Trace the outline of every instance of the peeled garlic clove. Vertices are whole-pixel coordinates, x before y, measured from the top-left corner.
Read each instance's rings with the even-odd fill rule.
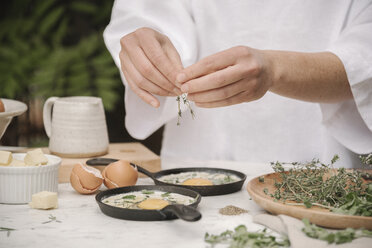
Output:
[[[137,169],[132,167],[129,162],[122,160],[109,164],[103,171],[102,174],[104,178],[104,183],[106,187],[110,189],[113,188],[128,186],[131,186],[136,184],[138,177],[138,173]]]
[[[95,192],[99,189],[102,184],[103,180],[103,178],[99,170],[90,166],[84,165],[81,163],[77,163],[79,164],[75,164],[71,172],[70,178],[70,182],[73,188],[78,192],[82,194],[91,194]]]

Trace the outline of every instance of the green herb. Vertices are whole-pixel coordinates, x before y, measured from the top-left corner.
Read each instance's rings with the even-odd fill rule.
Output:
[[[123,196],[122,199],[134,199],[137,197],[134,195],[125,195],[127,196]]]
[[[163,197],[168,197],[170,194],[170,192],[167,192],[160,195]]]
[[[269,193],[267,188],[264,188],[263,191],[267,196]]]
[[[142,190],[141,193],[146,194],[154,194],[154,191],[144,190]]]
[[[17,229],[2,227],[0,227],[0,231],[6,231],[7,233],[7,237],[11,236],[10,235],[10,232],[15,230]]]
[[[264,177],[262,176],[258,178],[259,182],[264,183]]]
[[[51,215],[49,215],[49,221],[46,221],[41,224],[46,224],[51,222],[55,222],[60,223],[62,222],[58,220],[57,219],[55,216]]]
[[[361,162],[367,165],[372,165],[372,153],[371,153],[367,155],[360,155]]]
[[[312,238],[327,241],[329,245],[330,244],[334,243],[336,244],[340,244],[352,242],[355,239],[362,237],[372,237],[372,231],[368,231],[368,230],[348,228],[343,230],[335,231],[330,231],[326,229],[322,228],[310,223],[308,219],[303,219],[304,227],[302,230],[307,236]]]
[[[280,200],[289,205],[303,205],[310,209],[313,205],[329,209],[337,213],[368,216],[372,216],[372,185],[364,183],[360,171],[352,170],[347,170],[343,168],[337,169],[333,169],[333,165],[338,159],[337,154],[328,165],[322,163],[317,160],[313,160],[309,163],[302,164],[300,163],[291,163],[292,167],[287,172],[282,165],[289,163],[271,163],[274,171],[280,173],[280,180],[274,183],[276,190],[269,195],[275,199]],[[264,193],[269,193],[264,188]]]
[[[368,216],[372,216],[372,184],[369,184],[369,185],[366,191],[366,197],[361,197],[356,194],[357,193],[351,192],[349,193],[345,196],[346,202],[338,208],[333,209],[332,211],[339,214],[353,215]]]
[[[181,103],[181,99],[182,101],[182,103],[187,106],[193,119],[195,118],[195,116],[194,112],[191,107],[189,100],[187,98],[187,94],[182,94],[181,96],[177,96],[176,101],[177,99],[178,109],[178,118],[177,125],[180,125],[180,118],[182,118]]]
[[[233,230],[235,231],[228,230],[224,232],[219,235],[211,235],[208,233],[205,234],[205,242],[209,243],[213,248],[217,244],[223,243],[224,244],[228,244],[230,248],[237,248],[252,247],[256,248],[267,247],[289,247],[290,243],[287,237],[276,237],[271,235],[264,229],[260,231],[254,232],[249,232],[245,225],[240,225]]]
[[[223,181],[222,185],[223,184],[234,182],[234,179],[230,176],[232,175],[226,175],[223,180]]]

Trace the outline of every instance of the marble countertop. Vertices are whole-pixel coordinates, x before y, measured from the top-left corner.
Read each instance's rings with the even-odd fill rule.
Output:
[[[247,174],[247,179],[242,190],[236,193],[221,196],[203,197],[198,208],[202,215],[202,220],[195,222],[187,222],[179,219],[167,221],[156,221],[152,222],[130,221],[112,218],[103,214],[94,199],[95,195],[81,195],[75,192],[69,184],[59,184],[58,195],[59,205],[58,209],[48,210],[38,210],[32,209],[27,205],[12,205],[0,204],[0,227],[17,229],[9,233],[5,231],[0,232],[0,247],[51,247],[55,248],[60,247],[171,247],[208,247],[204,240],[205,233],[219,234],[227,229],[232,229],[241,224],[246,225],[249,230],[255,231],[264,228],[252,222],[252,215],[264,211],[251,200],[245,188],[248,181],[254,177],[272,171],[268,164],[252,164],[239,162],[223,161],[198,162],[192,161],[176,161],[168,160],[162,162],[163,169],[178,167],[203,166],[226,168],[238,170]],[[228,205],[234,205],[248,210],[249,213],[236,216],[225,216],[218,213],[219,209]],[[154,184],[149,178],[142,178],[138,180],[137,185],[144,184]],[[54,216],[59,222],[54,221],[48,222],[50,216]],[[103,185],[101,190],[106,189]]]

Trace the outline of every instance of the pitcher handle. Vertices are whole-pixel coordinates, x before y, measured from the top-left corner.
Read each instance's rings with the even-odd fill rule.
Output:
[[[51,129],[52,115],[51,110],[53,105],[58,98],[59,97],[51,97],[49,98],[48,98],[44,105],[43,110],[43,118],[44,128],[48,137],[50,138],[51,134]]]

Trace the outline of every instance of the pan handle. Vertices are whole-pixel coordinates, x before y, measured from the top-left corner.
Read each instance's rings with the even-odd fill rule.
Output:
[[[202,216],[200,212],[195,208],[190,206],[179,204],[173,204],[167,206],[161,210],[159,211],[164,212],[170,212],[176,215],[177,217],[186,221],[192,222],[200,220]]]
[[[102,165],[109,165],[111,163],[118,161],[118,159],[106,158],[92,158],[94,159],[90,159],[86,161],[86,164],[89,165],[93,166]]]
[[[147,170],[142,167],[132,163],[130,163],[133,167],[137,168],[138,172],[142,173],[154,180],[156,179],[155,176],[155,174]]]

